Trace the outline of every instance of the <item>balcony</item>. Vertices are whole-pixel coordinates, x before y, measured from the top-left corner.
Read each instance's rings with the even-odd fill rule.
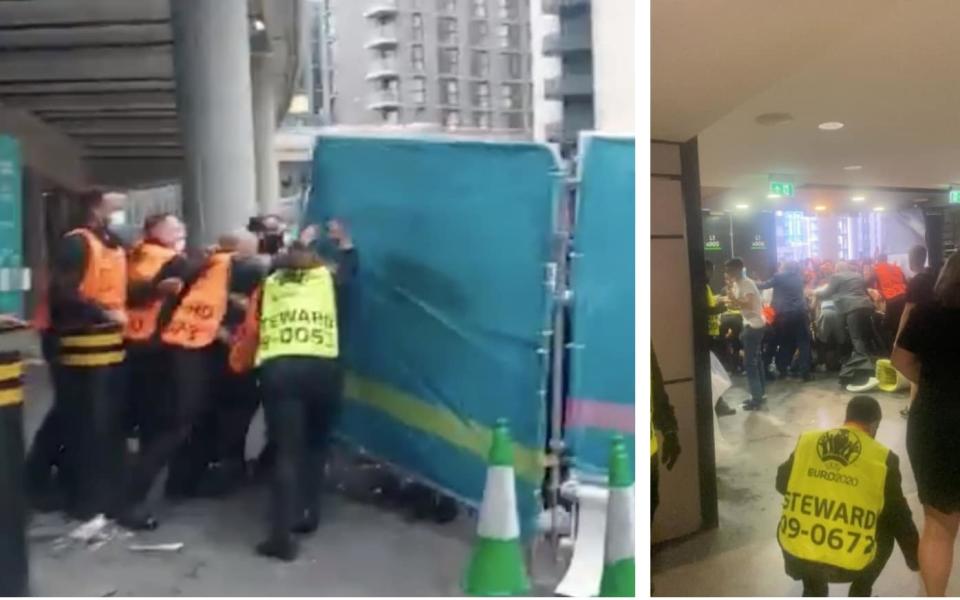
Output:
[[[586,31],[570,31],[562,34],[558,33],[551,33],[544,36],[543,41],[543,54],[547,56],[556,56],[567,53],[580,52],[590,52],[592,48],[590,34]]]
[[[580,97],[591,96],[594,94],[593,83],[593,79],[591,75],[564,75],[564,76],[549,78],[545,80],[545,98],[553,100],[560,100],[570,97]]]
[[[380,58],[372,61],[368,66],[366,78],[368,80],[390,79],[399,77],[398,63],[396,58]]]
[[[366,49],[385,49],[396,48],[398,44],[398,37],[396,28],[391,26],[380,27],[373,31],[365,45]]]
[[[394,109],[398,109],[400,105],[400,100],[398,92],[391,90],[378,90],[371,93],[368,100],[368,109],[373,110]]]
[[[589,6],[590,4],[590,0],[542,0],[542,12],[545,14],[554,15],[558,15],[562,10],[567,9]]]
[[[386,19],[395,18],[398,13],[398,8],[396,0],[374,0],[369,7],[363,14],[364,17],[370,19]]]

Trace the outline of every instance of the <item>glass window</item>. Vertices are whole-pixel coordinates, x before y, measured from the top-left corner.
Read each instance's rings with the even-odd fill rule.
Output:
[[[502,57],[502,67],[505,74],[505,78],[510,79],[523,79],[523,62],[522,55],[517,53],[505,53],[501,55]]]
[[[518,109],[522,107],[522,86],[519,84],[501,84],[501,99],[503,108],[510,109]]]
[[[459,84],[458,80],[452,79],[444,79],[440,81],[440,103],[446,105],[459,105]]]
[[[422,71],[425,69],[424,60],[424,47],[421,45],[411,45],[411,64],[414,71]]]
[[[501,19],[519,20],[521,11],[519,0],[498,0],[498,14]]]
[[[459,71],[459,50],[456,48],[442,48],[438,50],[439,68],[439,72],[442,74],[457,74]]]
[[[489,76],[489,70],[490,66],[489,59],[489,53],[485,51],[473,51],[471,55],[471,76],[476,77],[485,78]]]
[[[399,124],[399,110],[383,110],[382,113],[382,119],[385,124]]]
[[[422,122],[426,120],[427,116],[427,108],[417,108],[414,114],[414,118],[415,122]]]
[[[440,18],[438,21],[438,42],[441,44],[454,45],[458,45],[458,31],[457,20],[454,18]]]
[[[411,18],[412,36],[414,41],[423,41],[423,17],[421,13],[414,13]]]
[[[507,129],[524,129],[524,114],[520,112],[509,112],[502,114],[501,118],[502,126]]]
[[[487,5],[487,0],[472,0],[472,16],[479,18],[487,18],[488,14]]]
[[[421,105],[426,104],[426,78],[422,77],[415,77],[412,79],[411,94],[411,98],[414,104],[418,104]]]
[[[486,21],[475,21],[477,20],[471,22],[470,27],[470,44],[476,46],[482,46],[486,45],[489,35],[489,23]]]
[[[473,122],[474,126],[479,128],[488,129],[492,127],[491,114],[488,112],[475,112],[473,115]]]
[[[461,123],[460,116],[460,112],[457,110],[448,110],[443,112],[443,122],[446,127],[450,128],[454,128],[459,127]]]
[[[437,0],[437,10],[441,12],[452,13],[456,12],[456,0]]]
[[[472,103],[474,107],[479,108],[487,109],[491,107],[490,98],[490,86],[488,82],[474,82],[471,86]]]
[[[521,27],[516,24],[504,24],[499,25],[498,32],[498,40],[501,48],[520,48]]]

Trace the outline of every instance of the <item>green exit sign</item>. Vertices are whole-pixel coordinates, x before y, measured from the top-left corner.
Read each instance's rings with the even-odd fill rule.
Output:
[[[960,204],[960,189],[953,189],[955,190],[950,190],[949,195],[948,204]]]
[[[769,195],[772,196],[789,198],[794,196],[794,187],[793,183],[786,182],[770,181],[769,186]]]

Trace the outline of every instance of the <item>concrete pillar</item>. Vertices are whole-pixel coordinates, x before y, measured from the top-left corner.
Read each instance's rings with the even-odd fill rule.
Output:
[[[191,245],[212,243],[220,234],[242,227],[256,211],[256,185],[251,86],[249,25],[246,0],[170,0],[174,34],[174,58],[181,134],[184,148],[183,208]]]
[[[254,141],[258,209],[262,213],[275,212],[279,197],[279,180],[278,165],[275,148],[276,117],[277,113],[274,80],[272,76],[270,55],[264,54],[257,54],[252,57],[251,69],[252,73]]]

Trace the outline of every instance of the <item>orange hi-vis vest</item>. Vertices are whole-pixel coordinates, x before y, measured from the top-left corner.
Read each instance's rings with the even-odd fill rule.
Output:
[[[110,248],[93,232],[85,228],[71,230],[67,235],[81,234],[87,242],[88,254],[85,272],[78,291],[82,297],[99,304],[108,310],[125,311],[127,291],[127,263],[123,247]]]
[[[250,297],[242,324],[237,327],[231,339],[228,361],[229,367],[233,373],[242,374],[251,370],[255,363],[256,355],[259,344],[260,307],[262,292],[262,286],[258,286]]]
[[[888,263],[877,263],[873,268],[877,279],[881,294],[885,300],[893,299],[906,293],[906,280],[902,271],[898,266]]]
[[[130,282],[144,283],[152,281],[166,263],[177,255],[176,251],[159,244],[145,242],[141,242],[130,254],[128,265]],[[164,301],[158,297],[145,306],[128,308],[128,321],[124,335],[126,339],[139,342],[149,340],[156,331],[158,318]]]
[[[161,333],[161,338],[164,343],[190,349],[202,348],[214,342],[226,312],[232,253],[219,252],[211,256],[205,269],[189,289],[175,310],[170,321]]]

